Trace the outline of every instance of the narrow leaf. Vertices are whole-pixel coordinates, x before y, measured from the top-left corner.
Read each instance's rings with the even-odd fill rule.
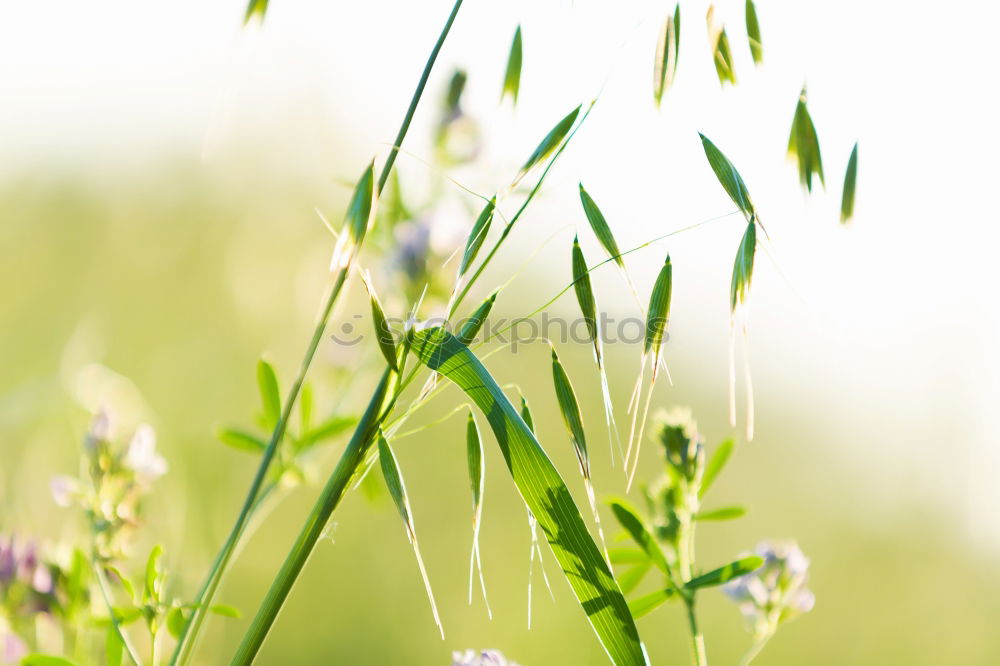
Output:
[[[521,405],[520,416],[530,431],[534,434],[535,430],[534,423],[530,408],[525,398],[522,395],[521,400]]]
[[[669,574],[669,566],[662,550],[653,537],[651,532],[634,508],[623,499],[612,499],[608,503],[618,521],[629,534],[635,542],[646,554],[653,563],[663,572]]]
[[[585,488],[605,558],[608,559],[607,550],[597,505],[591,474],[589,458],[582,419],[578,403],[571,383],[553,347],[551,347],[553,379],[557,398],[566,428],[576,453]]]
[[[443,640],[444,632],[424,563],[419,548],[416,535],[414,522],[403,479],[399,470],[398,464],[392,451],[381,430],[378,431],[378,449],[380,465],[386,485],[403,520],[407,535],[413,549],[430,604],[435,622],[439,629]]]
[[[534,167],[546,159],[555,152],[572,127],[582,107],[578,106],[562,119],[556,125],[537,146],[535,150],[521,168],[511,187],[515,187],[526,174]]]
[[[700,521],[722,521],[738,519],[746,514],[745,508],[737,506],[732,506],[709,511],[701,511],[696,514],[695,518]]]
[[[332,255],[330,270],[342,269],[350,265],[357,253],[372,222],[376,193],[375,187],[374,162],[371,162],[362,174],[356,186],[346,212],[344,223]]]
[[[661,605],[675,596],[675,591],[671,588],[663,588],[642,596],[629,602],[629,608],[635,618],[640,618],[650,613]]]
[[[471,605],[472,599],[474,570],[477,562],[479,567],[479,577],[484,600],[489,617],[492,618],[492,612],[489,606],[481,560],[479,542],[482,514],[482,504],[485,480],[484,453],[478,426],[471,409],[468,414],[467,427],[467,455],[469,478],[473,501],[473,541],[470,560],[469,601]]]
[[[266,425],[268,429],[274,429],[280,417],[281,407],[280,395],[277,377],[273,366],[262,358],[258,363],[257,370],[257,381]]]
[[[209,607],[209,612],[219,616],[237,619],[241,618],[241,612],[236,608],[232,606],[223,604],[216,604]]]
[[[249,0],[244,20],[244,23],[248,23],[255,17],[259,17],[262,21],[266,14],[269,2],[269,0]]]
[[[672,292],[672,263],[668,254],[655,282],[651,295],[647,312],[646,327],[644,343],[644,354],[652,354],[655,373],[655,366],[660,354],[665,334],[667,330],[669,321]]]
[[[398,372],[398,366],[396,346],[393,332],[386,319],[383,308],[371,282],[371,275],[362,273],[362,278],[369,295],[371,305],[373,324],[378,345],[387,363],[394,371]]]
[[[510,49],[503,85],[501,97],[501,101],[509,94],[512,99],[512,103],[516,106],[519,91],[519,87],[522,67],[522,36],[520,24],[516,29]]]
[[[578,237],[574,237],[572,252],[572,267],[574,291],[588,332],[588,339],[594,345],[598,364],[601,365],[600,334],[598,328],[596,302],[585,258],[579,244]]]
[[[746,26],[749,44],[754,63],[759,65],[762,61],[763,57],[763,50],[758,18],[753,0],[746,0],[745,13]]]
[[[163,552],[162,546],[156,544],[151,551],[148,557],[145,570],[143,597],[144,601],[159,601],[161,575],[159,571],[158,564]]]
[[[691,590],[721,585],[735,578],[752,572],[763,565],[764,560],[758,556],[748,556],[693,578],[685,583],[684,587]]]
[[[296,445],[299,450],[305,450],[329,440],[344,432],[353,426],[357,422],[357,418],[352,416],[332,416],[298,439]]]
[[[712,50],[715,67],[721,85],[727,83],[736,84],[733,58],[726,31],[723,25],[716,22],[714,12],[714,5],[710,5],[706,17],[708,28],[710,46]]]
[[[679,44],[679,2],[676,7],[674,16],[668,16],[660,33],[654,63],[654,100],[659,109],[664,93],[671,87],[676,71],[677,55]]]
[[[232,448],[243,451],[254,453],[262,453],[266,448],[266,443],[258,437],[240,430],[230,429],[226,428],[219,431],[217,434],[218,439],[224,444]]]
[[[733,439],[727,439],[718,446],[706,465],[699,492],[699,497],[704,497],[708,490],[712,485],[730,458],[732,454],[735,444]]]
[[[551,350],[553,380],[557,399],[564,422],[575,451],[581,472],[585,479],[590,479],[590,466],[586,440],[579,405],[569,379],[553,346]]]
[[[648,555],[642,550],[631,548],[613,548],[609,550],[609,558],[612,564],[635,564],[649,561]]]
[[[618,576],[618,581],[623,594],[627,595],[636,589],[641,582],[652,567],[652,562],[648,559],[634,566]]]
[[[644,665],[646,660],[636,628],[623,596],[597,545],[589,533],[568,489],[528,426],[477,357],[454,337],[439,327],[413,333],[413,350],[423,363],[456,383],[482,411],[490,424],[515,484],[544,533],[570,584],[613,663],[620,665]]]
[[[808,192],[812,192],[812,179],[814,174],[819,177],[821,184],[825,185],[821,154],[816,130],[807,106],[807,93],[804,85],[796,105],[788,143],[788,155],[796,160],[801,184]]]
[[[124,647],[121,639],[113,625],[110,625],[105,638],[105,660],[106,666],[121,666],[122,662]]]
[[[845,175],[842,197],[841,208],[841,223],[846,223],[853,217],[854,211],[855,194],[857,173],[858,145],[856,142],[850,156]]]
[[[484,300],[483,302],[465,321],[457,336],[462,343],[467,345],[476,338],[485,323],[499,293],[499,288]]]
[[[730,301],[731,311],[735,312],[737,306],[746,302],[750,287],[752,278],[756,245],[756,225],[752,220],[747,226],[736,255],[732,276]]]
[[[486,205],[475,222],[467,240],[464,252],[458,273],[459,277],[463,276],[475,259],[488,234],[492,219],[494,215],[496,203],[495,195]]]
[[[624,262],[621,251],[603,214],[591,196],[584,188],[581,181],[579,188],[581,202],[590,226],[598,240],[611,259],[623,270],[625,269]]]
[[[736,169],[726,156],[704,135],[699,133],[707,159],[720,183],[734,202],[741,210],[749,222],[756,217],[755,210],[747,188],[742,178]]]

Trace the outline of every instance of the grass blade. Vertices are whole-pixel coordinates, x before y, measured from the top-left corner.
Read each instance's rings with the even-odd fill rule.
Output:
[[[744,235],[741,240],[735,260],[732,274],[730,300],[731,312],[735,312],[736,308],[747,300],[752,279],[756,246],[756,225],[753,221],[747,225]]]
[[[535,150],[521,168],[511,185],[513,189],[532,168],[544,161],[558,149],[560,145],[571,129],[582,107],[578,106],[556,124],[537,146]]]
[[[594,519],[605,560],[610,562],[596,501],[591,474],[590,464],[581,412],[571,383],[566,373],[553,346],[551,350],[553,380],[559,406],[570,438],[577,456],[588,499]]]
[[[470,561],[469,603],[472,603],[474,568],[478,563],[479,571],[479,577],[485,605],[490,619],[492,619],[492,612],[489,605],[482,566],[479,542],[482,512],[482,504],[485,480],[485,466],[484,453],[478,426],[471,409],[468,414],[467,427],[467,454],[469,477],[473,500],[473,543]]]
[[[825,187],[823,168],[817,133],[807,106],[807,93],[804,85],[798,99],[793,117],[793,121],[788,143],[788,155],[796,160],[801,184],[808,192],[812,192],[812,181],[814,173],[819,177],[821,184]]]
[[[260,20],[262,21],[266,14],[269,2],[269,0],[249,0],[244,19],[244,24],[249,23],[254,18],[259,16]]]
[[[597,314],[597,308],[588,267],[577,238],[575,236],[572,252],[573,285],[579,306],[588,330],[588,334],[594,347],[595,358],[601,383],[602,394],[612,467],[614,463],[614,441],[618,443],[619,453],[624,457],[621,451],[621,445],[618,435],[603,356],[602,343],[602,335]],[[586,195],[581,186],[581,197]],[[611,244],[615,243],[612,237]]]
[[[496,203],[495,195],[486,205],[475,222],[468,238],[458,273],[459,279],[463,276],[477,256],[480,249],[488,234],[492,219],[494,215]]]
[[[647,312],[644,348],[639,375],[630,408],[633,414],[626,457],[627,463],[632,460],[632,468],[629,474],[626,489],[630,489],[637,468],[645,426],[657,375],[660,365],[667,366],[662,354],[662,345],[668,327],[672,294],[672,263],[668,254],[654,284]],[[639,425],[638,437],[633,439],[638,411],[639,395],[641,391],[643,372],[647,359],[651,360],[652,376]],[[634,445],[635,455],[631,457]]]
[[[754,63],[758,65],[762,63],[763,55],[763,50],[758,18],[753,0],[746,0],[745,13],[746,26],[750,50]]]
[[[411,509],[403,480],[395,456],[380,430],[378,436],[378,451],[381,470],[389,492],[403,520],[407,533],[407,537],[413,548],[432,610],[435,622],[439,629],[442,639],[444,639],[444,630],[438,612],[429,580],[419,548]]]
[[[264,424],[267,429],[273,430],[280,417],[281,409],[280,391],[276,374],[272,365],[262,358],[258,363],[257,370],[257,381],[263,410]]]
[[[658,109],[661,104],[663,95],[671,86],[676,73],[677,63],[677,55],[679,51],[679,31],[680,9],[678,2],[673,16],[668,16],[660,33],[654,63],[654,99]]]
[[[374,162],[371,162],[363,173],[356,186],[346,213],[343,227],[338,237],[331,259],[331,271],[344,268],[349,266],[361,245],[373,218],[373,213],[377,191],[374,185]]]
[[[499,288],[485,299],[481,305],[465,320],[457,336],[462,343],[467,345],[474,340],[483,326],[494,304],[499,292]]]
[[[842,197],[841,208],[841,223],[846,223],[853,217],[854,209],[857,169],[858,149],[857,141],[850,156],[845,175]]]
[[[515,484],[546,536],[555,556],[605,650],[614,664],[646,664],[646,658],[631,614],[609,567],[588,531],[567,487],[531,431],[487,370],[471,351],[445,330],[436,327],[413,333],[412,349],[423,363],[455,382],[484,413],[493,430]]]
[[[519,24],[514,35],[510,50],[504,78],[501,103],[506,96],[511,95],[512,103],[516,106],[518,97],[522,65],[522,38],[521,27]]]
[[[727,157],[704,135],[699,133],[707,159],[720,183],[733,201],[743,213],[748,221],[754,220],[756,216],[755,210],[747,188],[741,176]]]
[[[602,212],[591,196],[580,182],[579,186],[581,202],[585,213],[592,230],[609,257],[614,261],[627,285],[635,298],[639,302],[638,296],[630,275],[624,263],[623,255]]]
[[[748,556],[693,578],[685,583],[684,587],[691,590],[721,585],[735,578],[753,572],[764,564],[763,558],[756,556]]]
[[[373,324],[375,330],[377,342],[384,358],[391,369],[398,372],[398,366],[396,346],[393,332],[387,321],[382,305],[372,284],[370,274],[362,272],[362,279],[370,298]]]
[[[714,6],[710,4],[706,17],[708,27],[709,41],[717,74],[721,85],[728,83],[735,85],[736,81],[733,58],[726,31],[723,25],[715,21]]]

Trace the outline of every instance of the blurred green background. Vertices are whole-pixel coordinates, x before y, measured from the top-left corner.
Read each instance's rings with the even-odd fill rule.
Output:
[[[83,524],[50,500],[49,478],[75,472],[89,411],[104,403],[118,411],[123,431],[142,419],[152,423],[171,468],[150,505],[141,549],[161,542],[177,593],[191,595],[239,508],[256,459],[222,446],[212,434],[222,425],[250,425],[257,400],[253,366],[261,353],[275,363],[285,387],[298,366],[322,292],[332,240],[313,210],[339,221],[351,182],[365,160],[392,136],[420,64],[389,59],[348,67],[340,50],[322,64],[295,59],[319,42],[311,31],[298,52],[286,46],[312,10],[295,19],[275,12],[273,31],[253,62],[267,71],[238,81],[253,93],[210,113],[216,93],[228,86],[223,45],[239,12],[221,11],[202,27],[217,80],[200,80],[183,130],[123,149],[106,123],[89,144],[85,124],[48,131],[49,117],[1,125],[12,146],[0,167],[0,532],[33,535],[50,543],[81,537]],[[759,659],[759,664],[988,664],[1000,661],[996,470],[995,307],[978,271],[987,241],[973,213],[991,209],[979,196],[947,197],[949,157],[944,140],[927,137],[933,155],[920,165],[889,159],[940,106],[900,128],[893,107],[861,113],[831,93],[816,112],[846,156],[851,120],[870,141],[856,227],[844,235],[830,212],[799,200],[792,170],[778,168],[800,71],[760,77],[760,98],[725,98],[740,103],[772,98],[780,82],[795,81],[762,127],[703,98],[677,111],[689,142],[692,118],[773,144],[767,156],[737,148],[742,160],[772,165],[751,173],[787,242],[756,277],[751,333],[758,424],[756,441],[743,444],[713,492],[715,504],[744,504],[748,517],[699,529],[699,564],[721,563],[765,538],[796,538],[811,560],[816,608],[782,630]],[[532,631],[525,630],[529,536],[525,512],[489,435],[482,551],[494,618],[488,621],[477,590],[472,607],[466,605],[470,519],[461,416],[399,441],[397,448],[447,638],[438,637],[406,538],[387,496],[352,493],[340,508],[264,647],[260,663],[447,663],[452,649],[496,647],[523,664],[605,664],[599,645],[546,548],[553,603],[536,574]],[[521,271],[499,301],[493,316],[512,317],[537,307],[569,282],[568,242],[582,218],[574,201],[577,178],[600,182],[648,216],[625,218],[623,246],[726,210],[726,201],[689,144],[669,168],[674,178],[624,172],[612,158],[641,144],[619,120],[632,108],[627,86],[610,88],[605,115],[595,112],[592,139],[582,138],[477,295]],[[648,286],[666,248],[673,253],[677,278],[669,355],[674,385],[660,384],[653,408],[689,404],[711,446],[731,434],[726,411],[727,281],[739,225],[731,220],[635,258],[638,283]],[[462,23],[415,128],[410,149],[423,156],[449,67],[477,58],[490,62],[470,104],[493,139],[488,170],[457,175],[481,192],[497,185],[564,108],[584,93],[536,103],[514,121],[491,110],[512,18],[487,39],[487,55],[468,55],[497,16],[481,8]],[[211,619],[198,662],[211,665],[228,659],[344,442],[322,449],[310,484],[290,492],[255,534],[225,581],[220,599],[244,610],[243,620]],[[516,383],[530,396],[542,443],[582,505],[586,501],[551,388],[547,348],[540,344],[494,355],[487,363],[501,384]],[[378,354],[372,345],[347,349],[327,340],[312,372],[322,412],[361,410],[374,383]],[[560,352],[584,405],[599,495],[624,492],[621,470],[610,468],[590,348],[565,344]],[[715,591],[699,602],[711,660],[734,664],[750,642],[738,610]],[[668,605],[638,623],[654,664],[687,662],[687,642],[681,609]],[[401,53],[424,53],[448,3],[436,3],[384,29]],[[810,39],[793,28],[846,18],[795,14],[760,13],[787,63]],[[611,381],[620,421],[637,366],[638,347],[610,346]],[[837,40],[826,35],[810,52],[814,69],[839,91]],[[290,96],[266,111],[242,109],[239,102],[267,97],[276,80],[300,67],[310,73],[279,91]],[[617,313],[629,299],[610,270],[595,278],[599,299]],[[355,25],[332,24],[334,42],[382,25],[372,11],[353,8]],[[940,245],[933,231],[945,212],[955,213],[952,231],[970,239],[959,251]],[[421,161],[403,156],[399,166],[411,190],[432,179]],[[413,421],[431,423],[459,402],[451,388]],[[118,107],[129,118],[122,142],[159,121],[146,113]],[[856,72],[876,47],[875,28],[860,27]],[[656,449],[646,443],[638,476],[650,480],[659,473]],[[337,323],[368,308],[355,282]],[[336,82],[334,100],[301,92],[327,77]],[[640,48],[621,57],[627,73],[633,57],[647,86],[647,54]],[[552,80],[541,74],[526,85],[525,100]],[[885,101],[915,94],[912,84],[886,93]],[[927,200],[903,200],[901,180]],[[933,277],[911,279],[932,257]],[[946,187],[928,187],[932,163]],[[963,171],[973,183],[987,171],[969,166]],[[569,295],[552,311],[572,316]],[[862,87],[880,79],[874,70],[853,84]],[[389,293],[390,308],[401,313],[404,299]],[[588,256],[598,256],[597,244],[584,239]]]

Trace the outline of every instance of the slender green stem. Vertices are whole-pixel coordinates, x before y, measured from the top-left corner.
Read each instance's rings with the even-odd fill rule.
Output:
[[[195,607],[179,638],[170,664],[184,664],[193,653],[194,645],[208,609],[211,605],[225,571],[248,522],[272,461],[283,438],[293,408],[319,344],[323,337],[330,314],[345,283],[351,267],[347,265],[339,269],[330,290],[324,307],[296,377],[286,398],[281,415],[261,460],[236,521],[195,601]]]
[[[122,643],[126,652],[132,660],[138,666],[142,666],[142,662],[139,658],[135,649],[127,635],[124,631],[120,622],[112,601],[105,574],[96,552],[92,553],[92,565],[98,585],[107,608],[112,626],[119,639]]]
[[[693,663],[697,666],[707,666],[707,658],[704,640],[703,636],[699,629],[696,617],[694,598],[692,594],[690,601],[686,601],[687,614],[692,640],[692,645]]]
[[[772,634],[770,633],[756,640],[749,650],[745,654],[739,662],[739,666],[748,666],[760,653],[766,645]]]
[[[540,189],[550,171],[575,134],[580,129],[596,102],[596,98],[590,105],[575,127],[566,138],[549,161],[536,183],[520,207],[504,228],[500,236],[453,302],[448,312],[447,319],[451,318],[472,287],[496,254],[510,233],[514,225],[524,212]]]
[[[319,342],[323,336],[330,313],[351,269],[349,264],[339,271],[304,359],[298,376],[289,393],[281,416],[259,466],[238,518],[199,592],[191,619],[186,623],[170,661],[170,665],[184,664],[190,656],[207,611],[212,601],[233,553],[253,510],[255,500],[283,435],[292,409]],[[376,197],[381,195],[418,105],[436,59],[456,17],[463,0],[457,0],[427,61],[402,123],[380,174]]]
[[[366,456],[385,413],[383,406],[390,391],[393,395],[385,409],[390,409],[398,392],[395,386],[399,377],[386,367],[376,390],[340,460],[321,493],[245,635],[231,663],[235,665],[246,665],[252,663],[301,571],[323,533],[329,520]]]

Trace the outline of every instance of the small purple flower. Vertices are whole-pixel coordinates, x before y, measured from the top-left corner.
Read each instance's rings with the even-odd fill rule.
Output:
[[[737,604],[741,612],[753,626],[755,633],[761,636],[772,634],[779,624],[812,609],[815,603],[815,596],[807,587],[809,561],[795,542],[762,542],[755,548],[755,553],[764,559],[764,564],[753,572],[732,580],[723,587],[724,593]]]
[[[84,440],[84,446],[87,451],[94,451],[102,442],[110,441],[113,431],[113,417],[109,410],[102,407],[92,420]]]
[[[485,649],[477,653],[476,651],[469,649],[462,652],[454,651],[452,657],[452,666],[519,666],[515,662],[507,660],[505,656],[498,650],[492,649]]]

